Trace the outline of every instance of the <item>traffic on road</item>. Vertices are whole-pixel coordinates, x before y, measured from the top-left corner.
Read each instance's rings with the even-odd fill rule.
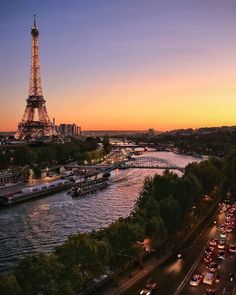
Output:
[[[216,294],[231,295],[236,294],[236,257],[235,253],[236,245],[235,216],[236,208],[236,203],[232,204],[221,204],[222,208],[220,212],[220,218],[216,225],[217,229],[214,235],[209,240],[200,255],[198,261],[193,269],[188,274],[185,278],[182,285],[175,293],[175,295],[181,294],[186,295],[196,294],[203,295],[212,295]]]
[[[155,271],[147,276],[146,279],[141,281],[124,294],[128,295],[135,294],[144,295],[148,294],[167,295],[232,295],[236,295],[236,228],[235,224],[236,208],[236,203],[230,204],[224,203],[219,205],[219,209],[215,215],[211,217],[206,225],[205,229],[200,232],[194,241],[189,244],[187,248],[182,251],[181,255],[177,255],[169,261],[157,267]],[[149,279],[152,283],[150,286]],[[150,288],[151,285],[156,287]]]

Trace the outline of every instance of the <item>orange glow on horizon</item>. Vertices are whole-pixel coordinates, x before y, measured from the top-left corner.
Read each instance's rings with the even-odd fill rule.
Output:
[[[128,77],[120,75],[113,80],[108,78],[100,81],[89,89],[85,88],[81,89],[77,89],[76,83],[72,85],[71,90],[66,87],[66,82],[59,94],[55,94],[54,89],[44,88],[46,103],[50,118],[56,117],[56,124],[65,123],[75,123],[82,127],[82,130],[146,130],[150,128],[161,131],[184,128],[195,128],[211,126],[236,125],[235,115],[236,103],[236,85],[235,80],[236,74],[236,70],[222,67],[220,72],[217,67],[203,73],[191,70],[186,73],[165,74],[161,76],[156,73],[152,73],[145,77],[137,76]],[[17,123],[21,120],[25,105],[24,99],[18,99],[16,106],[8,105],[5,106],[5,111],[1,117],[1,131],[16,130]],[[55,108],[55,101],[57,105]]]

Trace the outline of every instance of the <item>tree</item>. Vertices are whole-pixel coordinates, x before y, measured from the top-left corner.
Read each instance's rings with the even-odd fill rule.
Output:
[[[193,205],[198,203],[202,195],[202,186],[200,182],[196,176],[190,172],[184,175],[182,179],[181,186],[181,196],[179,199],[179,203],[182,209],[182,212],[184,212],[193,206]]]
[[[77,288],[81,285],[84,289],[90,281],[99,274],[104,272],[105,268],[109,263],[110,257],[110,248],[108,242],[104,240],[99,241],[95,239],[90,235],[86,233],[75,235],[69,237],[67,241],[62,245],[57,247],[55,253],[59,260],[65,267],[68,272],[73,272],[73,275],[77,274],[77,282],[75,287]]]
[[[236,149],[232,149],[226,157],[224,161],[224,166],[223,171],[224,171],[223,175],[224,175],[222,186],[222,192],[226,195],[229,191],[230,193],[232,195],[230,196],[235,198],[236,194]]]
[[[59,263],[54,255],[45,255],[41,254],[37,256],[28,256],[23,259],[19,263],[16,267],[14,274],[20,286],[21,290],[21,294],[28,295],[36,295],[40,294],[47,295],[60,295],[62,273],[63,269],[63,265]]]
[[[145,233],[144,228],[141,224],[131,222],[121,218],[117,222],[113,223],[110,227],[104,230],[102,234],[104,235],[109,242],[111,246],[113,257],[112,264],[114,268],[118,269],[126,262],[131,260],[137,253],[135,246],[136,242],[143,239]]]
[[[196,176],[201,184],[202,186],[203,194],[209,194],[219,182],[221,177],[221,174],[219,169],[215,166],[213,164],[211,161],[204,161],[202,162],[189,164],[186,168],[186,174],[190,173]]]
[[[15,276],[11,274],[5,276],[0,279],[0,294],[7,295],[16,295],[20,294],[20,287],[17,281]]]
[[[179,204],[177,200],[171,195],[167,196],[169,197],[163,198],[160,202],[160,215],[166,228],[167,228],[168,233],[173,233],[178,227],[180,223],[180,216],[181,218]]]
[[[162,219],[159,214],[156,216],[150,217],[146,222],[146,236],[150,238],[151,240],[151,247],[154,249],[156,249],[166,240],[167,236],[167,231],[165,227]]]
[[[103,139],[102,144],[103,142],[103,147],[106,154],[110,153],[112,149],[112,147],[109,141],[109,137],[108,136],[104,136]]]

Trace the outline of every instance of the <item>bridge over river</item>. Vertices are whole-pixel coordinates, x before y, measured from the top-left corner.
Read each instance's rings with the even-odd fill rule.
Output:
[[[133,157],[128,160],[123,162],[119,165],[119,168],[124,169],[130,168],[134,168],[155,169],[161,169],[178,170],[182,172],[184,172],[184,167],[181,167],[175,164],[168,160],[157,157]]]
[[[96,164],[98,165],[81,165],[77,166],[78,169],[87,171],[91,170],[95,170],[98,172],[109,172],[113,170],[118,168],[121,169],[129,169],[133,168],[146,169],[158,169],[162,170],[164,169],[175,170],[179,170],[180,172],[184,172],[184,167],[181,167],[175,164],[168,160],[157,157],[152,157],[148,156],[150,157],[131,157],[130,159],[112,164],[108,165]]]

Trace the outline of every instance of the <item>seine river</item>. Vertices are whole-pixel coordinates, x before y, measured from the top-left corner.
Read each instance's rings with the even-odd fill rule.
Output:
[[[18,259],[26,255],[41,252],[49,252],[57,245],[62,243],[69,235],[81,232],[86,232],[99,229],[107,226],[120,217],[124,217],[129,215],[133,208],[144,180],[146,176],[151,176],[157,173],[161,173],[164,171],[149,169],[129,169],[125,170],[116,170],[112,172],[110,179],[112,184],[107,188],[74,200],[66,191],[57,193],[43,198],[0,209],[0,274],[10,269]],[[145,152],[144,156],[156,156],[160,158],[166,159],[179,166],[184,167],[191,162],[201,161],[201,159],[190,156],[176,154],[169,152]]]

